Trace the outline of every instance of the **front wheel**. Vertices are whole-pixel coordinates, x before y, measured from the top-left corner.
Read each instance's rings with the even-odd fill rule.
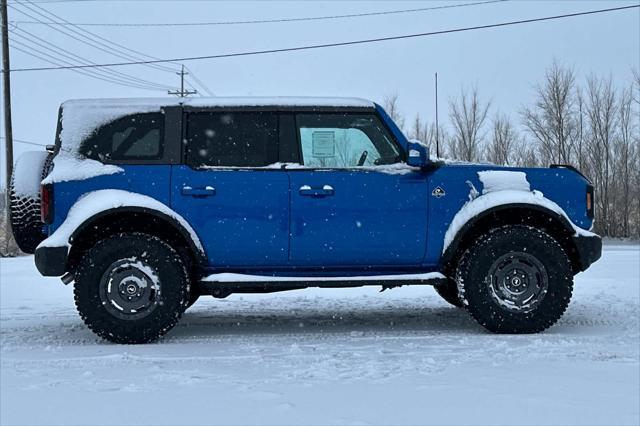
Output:
[[[154,341],[169,331],[177,323],[185,309],[189,296],[189,276],[182,257],[170,246],[159,238],[147,234],[130,233],[116,235],[98,242],[83,258],[76,271],[74,293],[77,308],[83,320],[92,331],[101,337],[116,343],[144,343]]]
[[[569,304],[573,287],[573,275],[570,262],[565,252],[555,239],[541,230],[523,225],[509,225],[494,230],[482,236],[463,255],[458,265],[456,276],[460,298],[468,311],[479,323],[492,332],[503,333],[535,333],[545,330],[559,320]]]

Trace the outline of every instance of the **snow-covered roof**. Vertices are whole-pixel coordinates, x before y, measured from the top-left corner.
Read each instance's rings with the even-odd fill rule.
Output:
[[[76,152],[82,141],[87,137],[97,128],[119,118],[130,114],[155,112],[166,106],[184,105],[198,107],[235,107],[258,106],[292,106],[315,107],[374,107],[374,103],[363,99],[353,98],[307,97],[244,97],[178,98],[165,97],[167,98],[128,98],[68,100],[62,104],[62,130],[60,136],[62,143],[62,148],[70,152]]]
[[[176,98],[167,97],[163,98],[128,98],[68,100],[62,104],[60,142],[61,140],[61,150],[54,161],[54,170],[46,182],[85,179],[89,176],[116,173],[122,169],[111,165],[101,165],[95,161],[78,157],[80,144],[98,128],[117,119],[131,114],[142,113],[159,112],[162,107],[182,105],[197,107],[250,107],[254,106],[297,107],[350,107],[373,108],[376,104],[367,100],[355,98],[307,97],[244,97]]]
[[[69,107],[110,108],[126,108],[132,110],[140,108],[142,112],[166,106],[182,105],[200,107],[229,107],[262,106],[339,107],[374,107],[374,102],[359,98],[337,97],[249,97],[238,96],[240,97],[214,97],[180,98],[167,97],[161,98],[129,98],[97,99],[83,99],[69,100],[63,103],[63,110]]]

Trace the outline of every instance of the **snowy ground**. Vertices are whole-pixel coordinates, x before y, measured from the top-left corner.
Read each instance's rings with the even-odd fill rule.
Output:
[[[381,293],[375,288],[336,290],[308,290],[268,295],[232,296],[225,300],[203,299],[187,312],[181,323],[161,343],[142,346],[118,346],[101,341],[85,328],[75,311],[71,288],[37,274],[31,257],[0,260],[0,289],[0,424],[204,424],[208,423],[317,424],[490,424],[640,424],[640,249],[639,245],[606,245],[603,258],[587,272],[577,276],[575,293],[568,311],[559,324],[541,335],[503,336],[487,334],[462,311],[444,304],[429,287],[405,287]]]

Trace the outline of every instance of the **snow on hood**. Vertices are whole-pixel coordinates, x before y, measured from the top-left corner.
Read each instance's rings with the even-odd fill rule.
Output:
[[[186,229],[197,248],[204,254],[204,250],[199,238],[193,229],[184,218],[164,204],[148,196],[123,190],[108,189],[90,192],[80,198],[70,209],[65,220],[52,235],[40,243],[38,247],[70,247],[69,239],[73,232],[88,219],[106,210],[122,207],[141,207],[157,211],[175,219]]]
[[[530,191],[530,185],[524,172],[516,171],[496,170],[478,171],[479,180],[483,183],[483,195],[490,192],[513,189],[512,190]]]

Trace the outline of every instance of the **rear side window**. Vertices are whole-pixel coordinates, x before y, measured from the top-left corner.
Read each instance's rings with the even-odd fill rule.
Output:
[[[132,115],[121,118],[101,127],[81,145],[80,153],[89,158],[104,162],[112,162],[138,160],[157,160],[162,158],[163,152],[163,115],[159,113],[145,113]]]
[[[186,159],[188,164],[194,167],[210,166],[219,167],[261,167],[277,162],[278,122],[278,117],[276,113],[268,112],[195,112],[188,114],[186,131],[187,141]]]

